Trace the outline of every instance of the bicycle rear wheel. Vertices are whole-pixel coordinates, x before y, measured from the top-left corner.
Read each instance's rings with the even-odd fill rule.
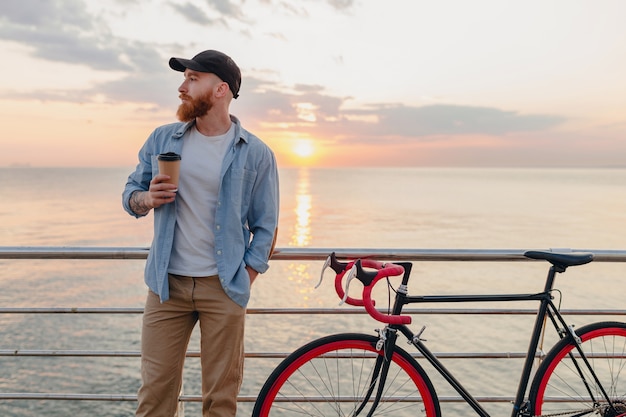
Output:
[[[529,393],[531,411],[535,416],[555,414],[566,415],[615,417],[626,415],[626,324],[618,322],[600,322],[581,327],[575,332],[581,340],[581,347],[601,385],[612,401],[615,408],[610,409],[600,387],[593,377],[589,369],[582,360],[574,344],[568,339],[561,340],[551,349],[538,369]]]
[[[378,337],[362,334],[338,334],[317,339],[300,348],[287,357],[271,374],[261,390],[254,407],[253,417],[342,416],[367,416],[371,409],[376,390],[368,397],[377,358],[383,354],[375,349]],[[432,384],[422,368],[408,353],[399,347],[395,346],[389,371],[381,399],[371,416],[418,417],[440,417],[440,410],[436,394]],[[366,406],[357,414],[364,401]]]

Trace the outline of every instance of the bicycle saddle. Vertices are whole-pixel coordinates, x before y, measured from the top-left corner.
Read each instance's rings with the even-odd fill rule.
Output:
[[[563,272],[567,267],[587,264],[593,260],[593,254],[584,252],[561,253],[548,251],[525,251],[524,256],[528,258],[540,260],[545,260],[551,263],[559,272]]]

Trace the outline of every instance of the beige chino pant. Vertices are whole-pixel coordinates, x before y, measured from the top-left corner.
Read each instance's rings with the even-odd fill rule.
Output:
[[[178,406],[178,397],[181,387],[184,360],[191,334],[196,322],[200,321],[202,384],[202,417],[235,417],[237,408],[236,400],[242,381],[244,353],[243,345],[244,340],[245,309],[234,302],[225,293],[217,276],[196,278],[169,275],[170,300],[160,304],[159,296],[149,290],[143,317],[141,345],[142,356],[141,363],[142,385],[138,393],[138,407],[135,416],[146,417],[175,417]]]

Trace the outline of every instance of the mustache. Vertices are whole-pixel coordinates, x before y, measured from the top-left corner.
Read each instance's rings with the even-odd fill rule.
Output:
[[[179,99],[184,100],[192,100],[192,97],[185,94],[179,94]]]

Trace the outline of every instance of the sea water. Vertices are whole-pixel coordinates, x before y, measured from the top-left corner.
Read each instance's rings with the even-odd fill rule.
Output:
[[[277,247],[345,248],[462,249],[533,249],[566,248],[598,250],[626,250],[626,169],[382,168],[336,169],[281,169],[281,212]],[[121,193],[131,168],[0,168],[0,246],[149,247],[152,235],[152,216],[136,220],[121,209]],[[1,307],[142,307],[147,292],[142,279],[144,260],[0,260],[0,303]],[[132,352],[139,350],[141,319],[139,314],[94,315],[0,314],[0,350],[86,350]],[[135,394],[140,384],[138,358],[11,357],[0,356],[0,392],[48,392],[102,394]],[[409,290],[412,294],[533,292],[541,290],[547,267],[540,263],[416,262]],[[525,352],[533,317],[494,317],[455,315],[419,315],[414,318],[415,327],[427,326],[425,337],[434,352]],[[315,317],[248,315],[245,346],[248,352],[289,352],[312,339],[330,333],[349,331],[371,332],[380,325],[366,316],[348,315]],[[254,283],[250,307],[337,307],[339,301],[329,279],[315,290],[322,262],[272,261],[270,270]],[[623,308],[626,264],[600,262],[570,269],[558,282],[564,308]],[[447,364],[475,395],[514,396],[521,368],[521,360],[447,360]],[[0,416],[132,416],[134,402],[0,400]],[[254,396],[278,359],[248,360],[241,395]],[[184,394],[193,395],[201,393],[198,359],[189,358],[185,366]],[[509,415],[509,404],[487,404],[486,408],[498,415]],[[433,377],[439,396],[454,395],[441,379]],[[198,403],[185,404],[185,416],[200,415]],[[454,404],[447,408],[470,415],[471,411]],[[196,333],[189,350],[199,350]],[[574,317],[575,322],[596,321],[600,319]],[[249,415],[249,406],[243,405],[240,415]],[[524,304],[507,307],[533,308]]]

